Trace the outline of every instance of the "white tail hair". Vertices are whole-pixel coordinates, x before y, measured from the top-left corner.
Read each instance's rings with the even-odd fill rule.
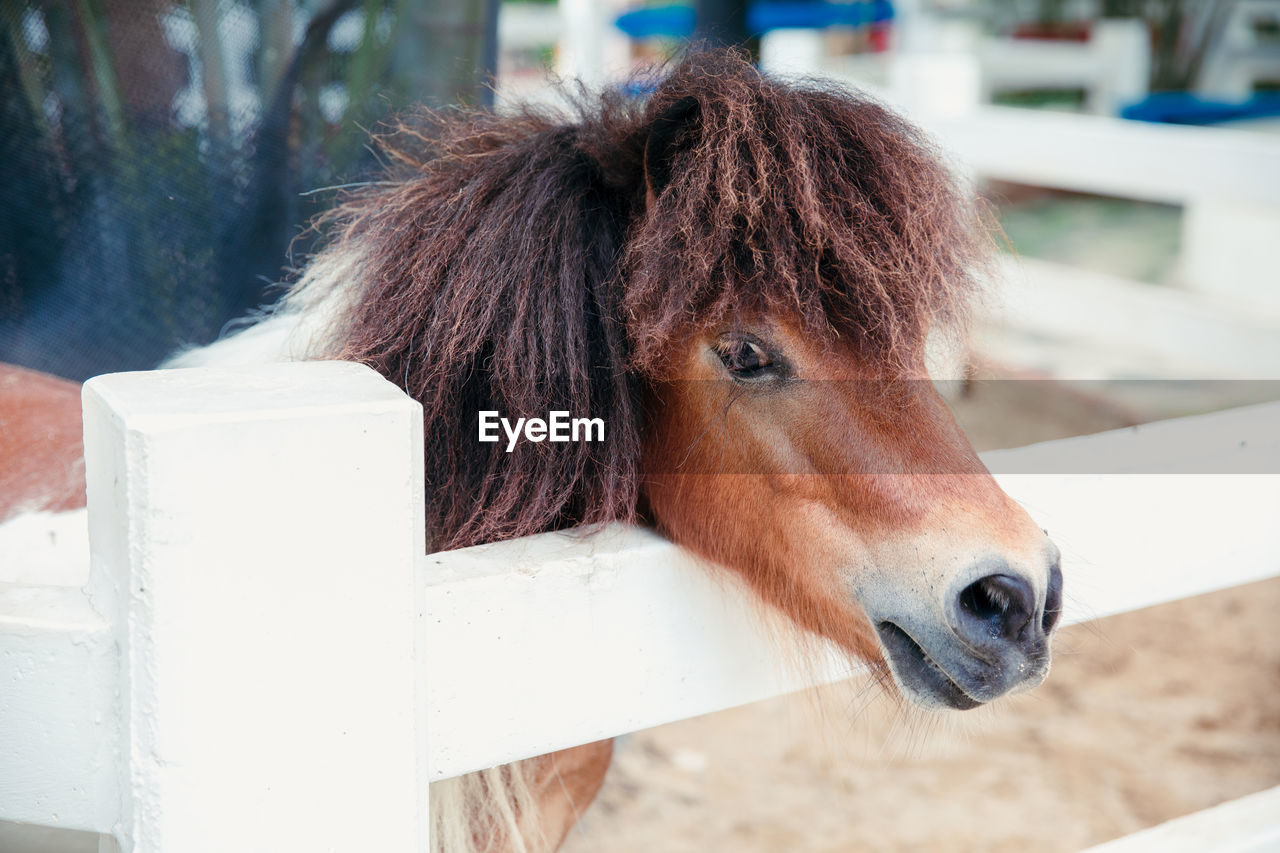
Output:
[[[557,846],[555,841],[547,838],[542,825],[533,783],[539,758],[509,764],[430,784],[431,853],[547,853]]]

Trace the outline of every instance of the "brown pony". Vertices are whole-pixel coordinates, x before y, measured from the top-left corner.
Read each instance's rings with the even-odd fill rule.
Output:
[[[386,181],[356,189],[324,223],[332,237],[269,324],[288,321],[292,353],[368,363],[422,403],[425,412],[427,527],[433,549],[448,549],[570,526],[620,520],[650,523],[675,541],[738,574],[792,623],[887,671],[906,698],[929,708],[972,708],[1042,681],[1062,595],[1056,548],[986,472],[926,377],[923,348],[929,330],[962,325],[988,242],[973,209],[914,129],[875,103],[827,84],[771,81],[733,52],[691,55],[659,81],[648,100],[579,97],[571,118],[527,110],[513,117],[454,111],[403,123],[381,141],[392,165]],[[599,788],[611,753],[603,742],[432,787],[434,832],[442,850],[554,849]],[[494,444],[477,441],[477,417],[484,409],[514,420],[558,411],[605,419],[604,442]]]

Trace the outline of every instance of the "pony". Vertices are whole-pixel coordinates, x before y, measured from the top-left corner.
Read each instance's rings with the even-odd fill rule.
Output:
[[[614,520],[648,525],[746,584],[803,635],[820,638],[878,670],[889,688],[924,709],[970,709],[1042,682],[1063,595],[1058,549],[985,470],[928,377],[925,340],[944,329],[961,329],[980,290],[991,242],[978,208],[915,129],[875,101],[826,82],[770,79],[733,51],[704,51],[684,57],[642,99],[577,92],[568,113],[527,108],[509,116],[461,109],[401,119],[379,140],[387,162],[383,179],[353,188],[319,224],[328,240],[268,320],[173,364],[265,357],[348,359],[368,364],[422,403],[425,421],[426,530],[434,551]],[[612,751],[603,741],[432,786],[432,820],[437,849],[453,852],[556,849],[601,786]],[[605,420],[603,442],[502,444],[477,441],[478,411],[533,418],[557,410]]]

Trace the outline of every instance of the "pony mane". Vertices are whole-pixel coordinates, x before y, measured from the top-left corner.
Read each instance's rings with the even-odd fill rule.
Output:
[[[342,307],[320,355],[364,362],[400,386],[424,406],[428,540],[435,551],[555,529],[633,519],[638,509],[644,378],[657,376],[677,337],[715,324],[740,307],[787,311],[822,340],[855,340],[866,357],[887,367],[912,363],[931,324],[962,318],[984,243],[973,211],[915,130],[880,106],[829,84],[771,81],[733,51],[692,53],[660,79],[648,100],[578,93],[567,116],[528,108],[513,117],[455,109],[405,118],[378,140],[389,162],[387,179],[358,189],[320,223],[332,241],[317,260],[348,271],[341,281],[305,276],[294,299],[303,303],[332,299]],[[496,410],[506,418],[545,417],[552,409],[605,420],[604,442],[490,444],[476,441],[479,410]],[[646,146],[656,121],[690,98],[698,110],[671,140],[661,191],[646,205]]]

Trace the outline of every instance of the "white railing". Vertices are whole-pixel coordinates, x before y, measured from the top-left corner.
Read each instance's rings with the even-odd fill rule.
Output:
[[[727,574],[705,566],[649,532],[615,527],[588,536],[565,532],[424,557],[421,409],[367,368],[341,363],[305,363],[246,369],[206,369],[103,376],[85,386],[91,568],[86,586],[0,583],[0,819],[111,833],[127,852],[316,849],[426,850],[428,781],[735,705],[851,674],[838,655],[818,653],[803,669],[787,663],[785,633]],[[1070,622],[1128,610],[1280,573],[1274,522],[1280,515],[1280,405],[1269,405],[985,455],[1004,487],[1046,527],[1064,549]]]
[[[1003,321],[1017,329],[1046,328],[1066,339],[1105,338],[1113,352],[1149,344],[1148,359],[1168,364],[1167,376],[1280,376],[1274,341],[1280,328],[1280,270],[1269,249],[1280,228],[1280,135],[1234,129],[1155,125],[1118,119],[981,105],[959,115],[919,113],[915,116],[944,146],[957,163],[983,177],[1073,191],[1176,204],[1182,207],[1180,254],[1175,273],[1179,288],[1159,288],[1043,261],[1021,260],[1009,278],[1022,286],[1009,288],[1014,299],[1035,302],[1044,297],[1071,306],[1067,311],[1023,310]],[[1189,314],[1199,318],[1195,336],[1223,331],[1234,341],[1224,350],[1198,349],[1174,341]],[[1124,329],[1116,334],[1103,331],[1118,323]],[[1203,356],[1209,353],[1216,366],[1208,367]]]
[[[965,51],[901,52],[872,62],[843,60],[797,70],[828,74],[868,89],[904,113],[937,140],[957,166],[979,177],[1072,191],[1178,205],[1183,208],[1181,248],[1177,278],[1182,286],[1280,317],[1280,270],[1270,253],[1271,237],[1280,230],[1280,135],[1271,127],[1238,123],[1230,127],[1197,127],[1129,121],[1118,118],[996,106],[981,103],[979,59]],[[1022,47],[1037,52],[1044,45]]]

